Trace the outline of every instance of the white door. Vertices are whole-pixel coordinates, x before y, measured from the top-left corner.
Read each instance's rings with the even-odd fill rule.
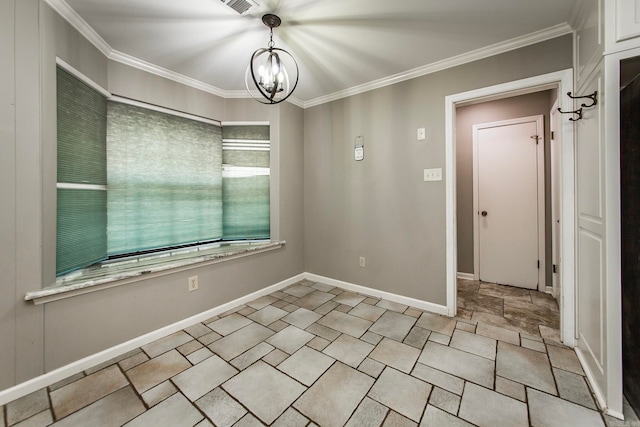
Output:
[[[544,258],[540,256],[541,241],[544,237],[544,203],[543,162],[543,116],[525,118],[474,126],[475,181],[476,185],[475,197],[477,209],[476,240],[477,254],[476,261],[478,278],[483,281],[516,286],[536,290],[540,282],[540,273]]]
[[[611,314],[607,315],[607,298],[608,288],[620,290],[619,269],[615,278],[607,278],[607,257],[612,255],[608,252],[613,249],[613,257],[619,260],[619,246],[608,248],[607,235],[609,229],[606,220],[608,206],[605,197],[609,195],[605,178],[608,140],[604,138],[603,110],[604,100],[604,70],[600,67],[581,89],[581,93],[589,94],[598,91],[599,102],[596,106],[583,109],[583,118],[575,123],[576,137],[577,244],[576,248],[577,262],[576,292],[577,306],[577,330],[578,346],[577,350],[598,388],[605,397],[611,397],[613,389],[608,387],[610,368],[616,365],[615,357],[608,358],[608,341],[619,339],[621,329],[610,329],[620,320],[620,309],[619,304]],[[619,155],[612,158],[619,168]],[[618,228],[619,223],[611,229]],[[621,383],[618,390],[622,390]]]

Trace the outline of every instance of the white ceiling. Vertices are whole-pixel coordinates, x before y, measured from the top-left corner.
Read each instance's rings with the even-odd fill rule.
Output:
[[[544,34],[565,31],[576,0],[257,0],[260,6],[241,16],[219,0],[65,0],[67,4],[114,50],[226,91],[244,90],[244,73],[253,50],[267,45],[269,32],[260,19],[264,13],[275,13],[282,18],[283,24],[274,30],[275,46],[289,50],[298,61],[300,68],[300,82],[294,96],[302,102],[307,102],[480,49],[537,32]]]

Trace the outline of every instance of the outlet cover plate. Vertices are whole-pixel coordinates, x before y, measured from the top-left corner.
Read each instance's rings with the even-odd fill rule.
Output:
[[[198,276],[193,276],[188,278],[188,288],[189,292],[191,292],[197,290],[199,286],[198,280]]]
[[[432,169],[424,169],[424,181],[442,181],[442,168],[434,168]]]

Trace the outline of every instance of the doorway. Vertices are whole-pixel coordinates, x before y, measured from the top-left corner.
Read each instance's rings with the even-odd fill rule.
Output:
[[[473,125],[473,177],[474,251],[474,278],[481,281],[530,289],[546,290],[546,276],[545,272],[546,258],[545,201],[545,156],[544,115],[533,116]],[[523,103],[543,101],[539,108],[548,110],[547,101],[554,95],[551,90],[524,96]]]
[[[637,308],[640,301],[640,261],[638,257],[640,250],[640,174],[637,167],[640,162],[640,88],[640,56],[621,61],[620,68],[620,148],[621,226],[622,246],[621,251],[622,281],[622,337],[623,387],[624,395],[636,413],[640,413],[640,362],[637,357],[640,352],[640,339],[636,330],[640,322],[640,314]]]
[[[460,196],[457,192],[457,174],[456,133],[457,107],[554,89],[561,93],[569,92],[573,83],[573,74],[571,70],[557,72],[522,80],[448,96],[445,101],[446,113],[446,174],[447,246],[446,250],[447,262],[447,308],[449,315],[454,316],[457,310],[457,283],[459,263],[465,262],[459,255],[457,234],[463,231],[458,225],[459,204]],[[575,221],[573,217],[574,207],[574,187],[573,144],[565,144],[562,148],[561,173],[563,178],[562,183],[561,217],[564,225],[561,238],[562,246],[561,284],[563,297],[560,303],[561,324],[560,335],[562,342],[570,346],[575,346],[574,319],[574,263],[573,232]],[[563,140],[573,141],[573,127],[563,121],[560,131]],[[564,96],[560,101],[562,108],[569,108],[570,104]]]

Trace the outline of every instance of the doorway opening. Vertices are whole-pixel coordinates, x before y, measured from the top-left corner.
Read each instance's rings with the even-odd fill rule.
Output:
[[[640,251],[640,216],[638,212],[640,208],[640,175],[637,171],[637,166],[640,159],[640,124],[638,123],[640,94],[640,57],[633,57],[620,61],[620,154],[621,244],[621,261],[622,273],[621,282],[622,312],[622,345],[623,389],[625,400],[623,404],[623,412],[626,418],[637,420],[640,413],[640,362],[637,356],[640,349],[640,340],[636,329],[640,322],[640,314],[636,308],[640,299],[640,261],[637,256]]]
[[[573,146],[573,127],[570,122],[557,120],[552,114],[553,108],[557,109],[556,98],[562,108],[570,107],[569,102],[560,95],[571,90],[573,82],[572,70],[567,70],[449,96],[445,99],[446,115],[447,240],[447,307],[449,315],[457,315],[457,301],[458,279],[479,280],[474,253],[473,225],[482,211],[474,208],[458,181],[463,181],[473,175],[472,168],[461,168],[465,161],[469,163],[468,156],[456,146],[463,137],[456,121],[465,119],[463,109],[489,102],[507,104],[509,99],[525,100],[537,97],[544,100],[544,110],[550,121],[547,134],[538,136],[547,143],[545,166],[547,170],[543,191],[548,190],[544,205],[550,207],[542,212],[542,220],[546,219],[547,227],[543,227],[543,238],[548,242],[539,258],[540,262],[547,270],[534,286],[537,290],[552,291],[558,297],[560,328],[558,340],[570,346],[575,345],[574,318],[574,282],[573,213],[574,209]],[[556,126],[554,140],[568,141],[561,146],[557,172],[560,176],[558,200],[552,203],[551,160],[551,126]],[[553,249],[552,206],[557,206],[557,213],[562,229],[556,231],[559,235],[557,251],[561,254],[562,263],[553,261]],[[552,288],[554,263],[557,276],[557,289]],[[487,119],[484,123],[517,117],[504,115],[496,119]],[[511,291],[507,289],[492,290],[499,293],[520,292],[520,290]],[[533,114],[525,113],[518,116],[525,117]],[[474,282],[480,286],[482,282]]]

